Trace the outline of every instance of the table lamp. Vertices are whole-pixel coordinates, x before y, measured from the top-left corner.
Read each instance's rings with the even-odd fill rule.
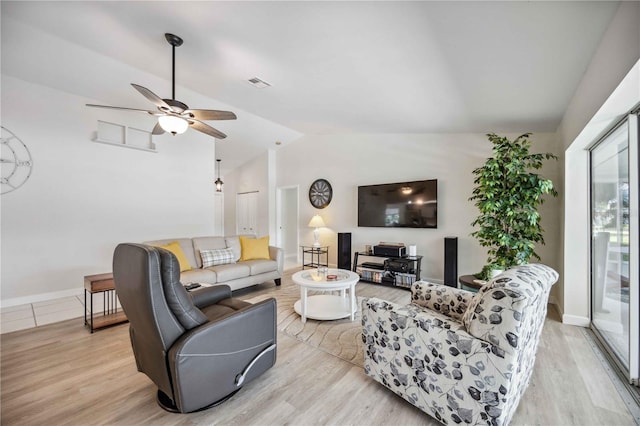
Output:
[[[319,238],[319,228],[321,227],[325,227],[325,224],[323,220],[320,215],[314,215],[307,226],[315,228],[313,232],[314,232],[314,237],[315,241],[314,242],[313,247],[320,247]]]

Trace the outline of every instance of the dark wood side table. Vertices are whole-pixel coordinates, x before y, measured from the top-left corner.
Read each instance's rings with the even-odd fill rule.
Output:
[[[90,328],[91,334],[97,329],[128,321],[123,310],[118,308],[116,291],[112,273],[104,273],[102,274],[89,275],[84,277],[84,304],[85,308],[84,317],[84,324]],[[96,293],[103,293],[103,303],[104,309],[102,315],[94,315],[94,309],[93,298]],[[87,306],[87,295],[89,295],[90,302]]]
[[[462,289],[471,291],[476,292],[482,287],[482,284],[480,284],[473,281],[478,279],[473,275],[464,275],[459,277],[459,283],[461,284],[462,288]]]

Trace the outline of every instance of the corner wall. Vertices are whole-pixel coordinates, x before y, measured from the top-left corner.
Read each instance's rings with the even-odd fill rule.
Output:
[[[561,202],[565,205],[562,231],[563,235],[563,255],[560,286],[557,292],[560,310],[565,323],[583,326],[590,325],[590,258],[589,163],[588,147],[597,141],[604,131],[631,108],[640,101],[638,61],[640,57],[640,2],[621,2],[559,126],[558,135],[566,151],[563,172],[565,179],[565,193]]]
[[[275,236],[270,234],[271,227],[270,222],[270,217],[276,217],[270,214],[271,193],[275,194],[275,189],[270,186],[269,158],[271,154],[265,151],[265,153],[232,171],[225,176],[223,180],[225,183],[223,190],[225,194],[225,235],[237,235],[236,222],[236,198],[238,193],[242,193],[255,191],[258,192],[258,208],[256,236],[261,237],[266,235],[270,235],[270,242],[275,241]]]

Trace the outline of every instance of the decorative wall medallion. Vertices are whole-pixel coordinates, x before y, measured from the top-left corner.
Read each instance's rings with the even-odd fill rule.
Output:
[[[331,185],[326,179],[317,179],[311,184],[309,191],[309,199],[312,205],[317,208],[320,209],[327,207],[331,201],[333,193]]]
[[[0,155],[1,173],[1,194],[5,194],[18,188],[24,184],[30,176],[32,171],[33,161],[30,153],[26,145],[15,135],[4,126],[0,126],[1,130],[1,151]]]

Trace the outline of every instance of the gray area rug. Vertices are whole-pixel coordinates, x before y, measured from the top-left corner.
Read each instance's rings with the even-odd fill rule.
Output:
[[[281,288],[269,293],[244,299],[249,302],[255,303],[270,297],[276,298],[278,311],[277,318],[277,328],[285,334],[297,340],[340,358],[357,366],[363,367],[363,345],[361,339],[360,305],[362,298],[358,296],[358,311],[353,322],[348,318],[339,320],[327,321],[320,321],[309,319],[303,325],[300,317],[293,309],[294,304],[300,297],[299,287],[291,281],[290,276],[284,276]]]

